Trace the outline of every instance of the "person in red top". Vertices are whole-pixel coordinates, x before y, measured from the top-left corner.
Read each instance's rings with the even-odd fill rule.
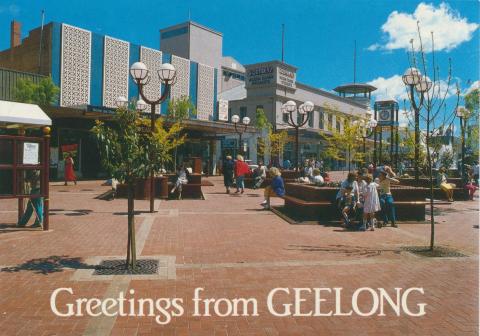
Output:
[[[69,153],[65,159],[65,165],[64,178],[65,182],[64,185],[67,185],[68,180],[69,181],[73,181],[75,185],[77,184],[75,172],[74,174],[74,161],[71,154]]]
[[[235,164],[235,173],[236,185],[237,189],[236,193],[239,193],[241,188],[241,192],[243,195],[244,191],[244,179],[246,174],[250,172],[250,170],[248,166],[244,161],[244,160],[243,156],[239,155],[237,155],[237,160]]]

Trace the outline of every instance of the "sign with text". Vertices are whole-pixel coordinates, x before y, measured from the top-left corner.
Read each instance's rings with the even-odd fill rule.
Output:
[[[229,108],[228,100],[219,99],[218,102],[218,120],[221,121],[228,121],[228,106]]]
[[[247,66],[246,71],[246,87],[275,86],[273,85],[296,89],[296,69],[280,62],[274,61],[275,62],[264,63]]]
[[[35,165],[39,164],[39,143],[33,143],[25,142],[23,148],[23,164],[30,164]]]

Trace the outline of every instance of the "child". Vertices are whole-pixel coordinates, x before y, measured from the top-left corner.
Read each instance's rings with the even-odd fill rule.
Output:
[[[374,231],[374,227],[376,223],[375,213],[381,209],[377,189],[378,185],[374,182],[371,174],[366,174],[364,177],[364,181],[368,184],[364,190],[364,199],[363,212],[364,224],[360,228],[361,231],[365,231],[368,227],[372,231]]]
[[[350,217],[349,219],[350,214],[354,213],[355,209],[356,203],[355,197],[353,193],[353,188],[350,184],[344,188],[344,193],[341,199],[341,204],[342,214],[344,221],[344,226],[348,228],[349,227],[351,226]]]

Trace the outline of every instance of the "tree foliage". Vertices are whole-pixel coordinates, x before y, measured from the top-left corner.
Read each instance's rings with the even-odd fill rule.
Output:
[[[192,117],[196,116],[197,112],[194,104],[193,104],[188,96],[182,96],[179,98],[169,100],[167,110],[166,118],[168,122],[182,122]]]
[[[39,83],[34,83],[31,79],[25,78],[21,78],[17,80],[16,85],[14,89],[14,100],[25,103],[29,103],[46,106],[54,103],[57,101],[60,89],[54,84],[51,77],[46,77],[41,79]]]
[[[147,178],[152,170],[159,171],[166,163],[171,161],[171,151],[184,141],[184,136],[179,136],[183,126],[178,122],[171,124],[168,130],[164,127],[164,121],[160,118],[156,120],[154,132],[150,132],[150,121],[133,109],[117,109],[112,123],[107,124],[97,120],[92,130],[98,141],[101,160],[103,165],[112,177],[127,184],[128,192],[128,231],[127,258],[126,262],[129,267],[135,268],[136,258],[134,212],[134,188],[137,180]]]
[[[360,126],[349,121],[345,125],[343,131],[337,131],[336,129],[332,129],[330,134],[326,134],[322,132],[319,133],[322,138],[326,141],[326,146],[322,154],[323,157],[337,160],[345,162],[350,170],[350,162],[362,162],[364,157],[362,150],[362,143],[360,140]]]

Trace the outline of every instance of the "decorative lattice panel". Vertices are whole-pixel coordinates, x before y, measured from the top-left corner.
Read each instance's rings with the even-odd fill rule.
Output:
[[[116,101],[119,96],[123,96],[128,98],[129,54],[129,43],[124,41],[105,36],[104,57],[103,97],[103,105],[107,107],[116,108]]]
[[[201,64],[198,65],[197,104],[197,118],[201,120],[209,120],[209,116],[213,116],[214,96],[214,68]]]
[[[140,60],[146,65],[149,70],[150,81],[143,89],[144,94],[148,99],[152,100],[156,100],[160,97],[161,93],[161,82],[158,76],[157,72],[160,67],[162,63],[162,52],[157,50],[145,47],[142,46],[140,50]],[[155,113],[159,113],[159,107],[157,104]],[[147,111],[150,112],[150,110]]]
[[[171,89],[171,95],[172,99],[176,99],[185,96],[189,96],[190,78],[190,61],[186,59],[173,55],[172,56],[172,65],[175,67],[176,71],[177,80],[175,85]]]
[[[71,106],[88,104],[90,96],[91,51],[91,32],[79,28],[64,24],[62,24],[61,59],[61,79],[60,106]]]

